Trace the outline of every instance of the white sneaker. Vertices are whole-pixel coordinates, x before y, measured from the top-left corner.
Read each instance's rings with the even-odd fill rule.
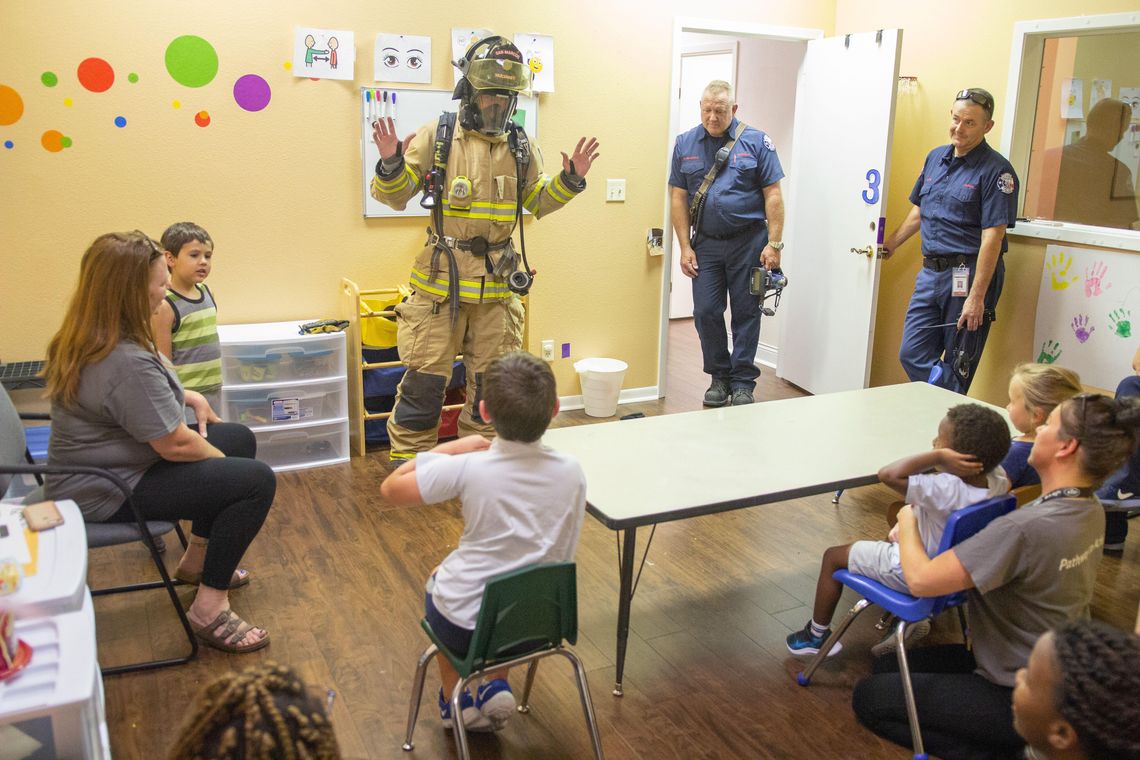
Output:
[[[884,637],[870,649],[872,655],[878,657],[895,651],[897,644],[896,627],[892,625]],[[905,635],[905,641],[908,647],[914,642],[928,635],[931,629],[930,620],[923,620],[908,626]]]

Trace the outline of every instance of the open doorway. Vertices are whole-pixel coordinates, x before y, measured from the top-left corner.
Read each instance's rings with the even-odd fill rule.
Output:
[[[699,98],[705,87],[712,79],[722,79],[733,85],[738,105],[737,118],[767,133],[773,141],[786,173],[791,159],[797,78],[808,40],[823,36],[820,30],[775,28],[727,22],[696,23],[678,19],[675,25],[669,149],[670,155],[677,136],[699,124]],[[692,321],[692,283],[679,269],[679,247],[674,233],[669,234],[671,264],[663,285],[662,361],[659,367],[658,386],[664,396],[672,375],[677,375],[679,365],[685,367],[682,377],[674,376],[671,381],[691,385],[709,380],[701,371],[701,356]],[[779,311],[774,317],[763,317],[756,361],[764,374],[774,374],[778,356],[781,317]],[[666,360],[679,352],[687,354],[684,362]],[[789,179],[782,184],[786,198]],[[666,216],[668,225],[668,204],[666,200]]]

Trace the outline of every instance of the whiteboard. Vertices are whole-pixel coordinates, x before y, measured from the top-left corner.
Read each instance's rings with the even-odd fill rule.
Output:
[[[1034,360],[1057,364],[1078,372],[1084,384],[1111,390],[1127,375],[1132,374],[1131,361],[1140,343],[1140,255],[1050,244],[1046,249],[1038,300],[1034,336]]]
[[[382,106],[384,93],[396,95],[395,120],[397,134],[403,138],[429,123],[434,127],[441,113],[457,111],[458,101],[452,99],[452,91],[402,88],[361,88],[359,94],[359,117],[362,127],[362,181],[363,215],[369,217],[428,216],[429,212],[419,205],[419,197],[412,197],[403,211],[396,211],[370,197],[370,186],[380,154],[372,140],[372,117],[376,110],[370,111],[371,98],[379,93]],[[532,140],[538,140],[538,97],[520,95],[518,99],[516,120],[520,114],[525,131]]]

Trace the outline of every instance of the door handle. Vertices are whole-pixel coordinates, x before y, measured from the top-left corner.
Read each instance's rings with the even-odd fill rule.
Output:
[[[875,254],[875,248],[871,245],[867,245],[867,246],[860,248],[851,247],[850,252],[852,253],[864,255],[869,258],[873,257]]]

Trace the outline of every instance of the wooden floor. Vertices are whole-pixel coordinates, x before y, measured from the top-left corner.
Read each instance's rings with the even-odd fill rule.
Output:
[[[635,596],[624,698],[611,697],[618,575],[615,535],[587,517],[577,557],[581,635],[576,649],[586,664],[606,755],[610,758],[907,758],[910,752],[883,742],[857,724],[850,709],[850,689],[869,668],[868,646],[877,638],[870,612],[851,630],[844,652],[825,665],[807,690],[792,679],[802,663],[784,650],[784,636],[807,620],[821,553],[831,545],[884,534],[883,511],[892,493],[875,485],[845,493],[839,508],[825,495],[660,526]],[[280,475],[276,504],[244,563],[255,573],[253,584],[232,594],[235,610],[271,632],[272,645],[262,652],[237,657],[206,649],[194,664],[156,672],[116,677],[106,680],[107,716],[115,758],[164,757],[188,702],[216,674],[271,659],[292,665],[310,682],[337,690],[333,719],[346,758],[453,757],[453,745],[433,709],[436,675],[431,673],[413,754],[400,752],[415,660],[427,642],[419,628],[425,576],[455,545],[462,528],[457,504],[397,509],[379,498],[379,484],[390,469],[382,449],[342,466]],[[530,715],[518,715],[501,734],[472,736],[473,755],[482,758],[583,758],[591,755],[569,668],[558,660],[540,666]],[[176,621],[162,592],[146,592],[127,599],[97,599],[100,661],[110,665],[152,651],[169,655],[177,650]],[[698,409],[706,385],[690,320],[671,328],[668,399],[621,407],[620,412],[668,413]],[[1131,628],[1140,596],[1140,531],[1134,530],[1123,558],[1105,557],[1098,581],[1093,616]],[[146,569],[139,547],[94,551],[89,582],[95,587],[136,576]],[[760,400],[802,395],[766,371],[757,390]],[[936,624],[934,640],[955,636],[953,616]],[[559,425],[591,422],[581,411],[559,415]],[[780,442],[757,440],[757,466],[763,466],[764,447]]]

